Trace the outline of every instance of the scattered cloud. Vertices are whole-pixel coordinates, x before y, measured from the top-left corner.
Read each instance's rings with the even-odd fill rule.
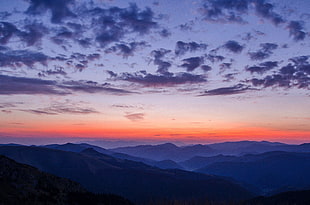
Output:
[[[167,61],[163,60],[164,56],[171,52],[171,50],[169,50],[161,48],[162,49],[154,50],[151,53],[154,59],[153,60],[154,65],[157,65],[158,67],[157,71],[155,72],[166,75],[165,74],[169,73],[169,70],[167,70],[171,67],[171,63]]]
[[[66,76],[67,74],[67,72],[65,72],[63,67],[56,67],[53,69],[43,70],[40,72],[38,74],[39,77],[43,77],[53,75],[59,75]]]
[[[204,20],[214,22],[227,23],[231,22],[232,23],[245,23],[245,20],[240,16],[248,11],[248,1],[246,0],[214,0],[208,1],[210,0],[204,0],[203,7],[200,9],[203,15],[204,19]]]
[[[132,94],[134,93],[123,89],[118,88],[114,88],[110,86],[110,85],[106,83],[104,84],[100,84],[96,82],[92,81],[85,81],[81,80],[79,81],[65,81],[58,85],[59,88],[63,88],[64,90],[68,90],[72,92],[94,93],[100,93],[118,95],[125,95]]]
[[[47,60],[48,62],[49,57],[44,54],[40,52],[31,51],[27,50],[9,50],[4,52],[0,52],[0,66],[3,67],[20,67],[24,65],[28,67],[33,67],[35,63],[39,63],[43,65],[47,65]]]
[[[2,75],[0,75],[0,95],[10,95],[21,94],[32,95],[36,94],[53,95],[65,95],[72,94],[72,92],[96,93],[100,93],[118,95],[124,95],[131,94],[134,93],[123,89],[115,88],[112,87],[108,84],[100,84],[95,82],[89,81],[70,81],[60,82],[49,80],[45,80],[34,78],[17,77]]]
[[[127,114],[123,116],[133,122],[141,121],[144,120],[145,114],[143,113],[134,113],[130,114]]]
[[[208,65],[202,65],[201,68],[203,71],[207,72],[212,70],[212,67]]]
[[[108,44],[112,42],[117,42],[125,36],[131,33],[137,33],[141,35],[147,34],[150,30],[157,27],[159,25],[154,20],[154,15],[153,11],[149,8],[145,8],[144,10],[139,9],[135,3],[131,3],[128,8],[112,7],[108,9],[99,8],[99,7],[89,10],[88,12],[93,18],[92,26],[95,28],[96,34],[96,41],[104,47]]]
[[[223,63],[219,65],[220,69],[220,73],[221,72],[227,71],[226,70],[231,68],[232,64],[233,63]]]
[[[17,107],[19,105],[24,104],[21,102],[8,102],[4,103],[0,103],[0,109],[13,108]]]
[[[310,64],[308,61],[309,57],[307,56],[297,56],[299,57],[292,58],[289,60],[293,63],[289,63],[286,65],[281,67],[278,72],[271,75],[268,75],[261,79],[255,78],[254,78],[248,81],[254,86],[258,86],[266,88],[267,87],[279,87],[288,88],[295,87],[305,89],[309,89],[310,87]]]
[[[261,63],[257,66],[248,66],[247,65],[246,70],[252,73],[257,73],[262,74],[268,71],[277,67],[278,66],[278,62],[276,61],[268,61]]]
[[[74,0],[52,0],[54,1],[46,0],[30,0],[30,5],[27,10],[27,13],[32,15],[36,15],[44,13],[47,11],[50,11],[52,15],[51,18],[51,22],[56,23],[61,23],[61,21],[65,18],[69,17],[73,17],[77,16],[69,9],[69,4],[74,2]]]
[[[237,41],[229,40],[231,41],[227,41],[223,46],[225,48],[230,51],[234,53],[241,53],[244,48],[244,46],[240,45]]]
[[[128,58],[129,56],[133,56],[135,51],[140,48],[143,47],[147,46],[147,43],[143,41],[144,42],[133,42],[126,44],[127,43],[116,44],[116,45],[109,48],[105,50],[106,53],[110,53],[113,52],[118,54],[119,55],[123,56],[124,58]]]
[[[83,107],[78,103],[72,103],[72,102],[67,100],[66,102],[62,103],[55,103],[48,107],[35,109],[23,109],[19,111],[21,111],[28,112],[33,114],[46,115],[50,115],[69,114],[94,114],[101,113],[92,108],[87,107]]]
[[[251,52],[247,53],[250,55],[251,60],[263,60],[270,57],[273,53],[274,50],[278,48],[278,45],[273,43],[263,43],[261,44],[260,45],[260,49],[254,52]]]
[[[253,1],[255,6],[255,10],[258,16],[262,17],[262,18],[270,20],[273,24],[277,25],[281,23],[284,23],[285,21],[282,16],[277,13],[273,11],[274,7],[274,5],[270,3],[268,3],[264,0],[256,0],[254,1]]]
[[[10,39],[15,35],[17,35],[18,31],[18,30],[12,23],[6,22],[0,22],[0,35],[1,33],[0,39],[0,43],[3,44],[7,44]]]
[[[205,60],[201,57],[190,57],[192,58],[187,58],[182,60],[184,63],[180,66],[186,68],[187,71],[189,72],[193,71],[200,66],[201,66],[201,65],[204,61]]]
[[[207,55],[206,56],[206,57],[209,61],[213,63],[222,61],[226,58],[225,57],[220,55],[209,54]]]
[[[31,95],[35,94],[56,95],[65,95],[70,93],[66,91],[58,88],[57,85],[56,81],[46,80],[37,79],[35,78],[17,77],[2,75],[0,75],[0,95],[9,95],[22,94]]]
[[[229,87],[225,87],[209,90],[206,91],[202,94],[198,96],[206,96],[223,95],[229,95],[240,94],[253,89],[248,86],[243,84],[237,84],[237,85]]]
[[[204,76],[200,75],[196,75],[188,73],[168,73],[164,75],[156,75],[148,73],[144,71],[139,71],[141,72],[131,73],[122,73],[118,78],[125,81],[136,83],[140,84],[147,87],[166,86],[173,86],[183,84],[192,84],[206,82],[206,80]]]
[[[291,36],[293,36],[293,39],[296,41],[304,40],[306,36],[306,32],[304,30],[304,26],[303,28],[302,22],[298,21],[290,21],[287,27],[289,30],[290,37]]]
[[[186,54],[188,52],[193,52],[199,50],[206,50],[207,46],[207,44],[200,43],[194,42],[188,42],[188,43],[181,41],[176,42],[175,53],[177,56]]]

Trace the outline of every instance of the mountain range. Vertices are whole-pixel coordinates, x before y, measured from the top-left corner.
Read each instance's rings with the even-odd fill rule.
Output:
[[[206,199],[217,201],[224,201],[246,199],[254,195],[236,183],[222,177],[191,172],[177,169],[169,170],[165,170],[150,166],[140,162],[115,158],[105,154],[100,153],[91,148],[87,148],[78,153],[41,147],[29,146],[0,146],[0,154],[10,157],[18,162],[27,164],[36,167],[42,171],[79,182],[83,186],[89,191],[97,193],[110,193],[120,195],[137,203],[144,203],[154,199],[158,200],[171,199],[180,199],[185,200],[193,198],[200,199]]]
[[[299,145],[290,145],[282,143],[274,142],[260,141],[262,142],[252,141],[240,141],[238,142],[227,142],[204,145],[199,144],[179,147],[171,143],[167,143],[158,145],[144,145],[125,147],[114,148],[108,150],[115,152],[127,154],[132,156],[141,157],[147,158],[153,160],[172,160],[178,162],[187,160],[193,157],[200,156],[207,156],[226,155],[239,156],[247,154],[258,154],[266,152],[278,151],[293,152],[310,152],[310,143],[306,143]]]
[[[73,180],[79,183],[89,191],[96,193],[110,193],[119,195],[137,203],[142,203],[167,200],[190,200],[194,198],[200,201],[207,199],[214,202],[249,199],[254,196],[262,195],[267,196],[283,192],[310,189],[310,144],[292,145],[281,143],[267,142],[243,141],[239,142],[229,142],[204,145],[177,146],[171,143],[156,145],[145,145],[108,149],[84,143],[78,144],[69,143],[65,144],[55,144],[40,146],[25,146],[13,144],[5,145],[0,145],[0,153],[22,163],[28,164],[48,173]]]

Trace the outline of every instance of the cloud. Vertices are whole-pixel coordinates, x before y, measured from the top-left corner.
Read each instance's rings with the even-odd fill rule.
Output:
[[[19,105],[24,103],[21,102],[8,102],[4,103],[0,103],[0,109],[13,108],[17,107]]]
[[[109,48],[105,50],[106,53],[117,52],[118,55],[122,55],[124,58],[128,58],[128,56],[133,56],[135,51],[139,48],[148,46],[147,45],[147,43],[143,41],[141,42],[133,42],[126,44],[127,43],[116,44],[116,45]]]
[[[68,74],[65,72],[63,67],[56,67],[53,69],[44,70],[38,73],[38,76],[41,77],[49,76],[54,75],[60,75],[65,76]]]
[[[281,24],[279,23],[283,23],[286,21],[281,16],[273,11],[274,5],[273,5],[270,3],[266,3],[265,0],[255,0],[254,3],[256,12],[259,16],[269,20],[276,25]]]
[[[244,48],[244,46],[240,45],[238,42],[231,40],[229,41],[228,41],[222,46],[225,48],[230,51],[234,53],[241,53]]]
[[[219,65],[220,67],[220,71],[223,72],[226,70],[231,68],[232,63],[223,63]]]
[[[297,41],[304,40],[306,33],[300,21],[292,21],[288,22],[285,18],[278,13],[274,11],[275,5],[264,0],[203,0],[203,3],[200,9],[204,20],[213,22],[218,23],[235,23],[244,24],[248,23],[244,20],[243,16],[249,14],[253,10],[252,8],[254,7],[255,14],[263,19],[267,20],[271,22],[276,26],[280,24],[287,23],[288,25],[287,27],[291,36]]]
[[[118,79],[126,81],[140,84],[147,87],[156,86],[173,86],[183,84],[192,84],[206,82],[206,80],[204,76],[200,75],[195,75],[187,73],[178,73],[174,74],[172,73],[168,73],[164,75],[156,75],[148,73],[144,71],[140,72],[132,73],[122,73],[118,78]]]
[[[287,88],[296,87],[302,89],[310,89],[310,64],[308,61],[309,56],[301,56],[293,58],[289,60],[293,63],[289,63],[286,65],[281,67],[277,73],[270,75],[268,75],[261,79],[254,78],[248,81],[254,86],[257,86],[266,88],[269,87],[280,87]]]
[[[171,34],[171,32],[167,29],[163,29],[158,33],[163,37],[169,37]]]
[[[95,82],[89,81],[70,81],[60,82],[48,80],[44,80],[35,78],[17,77],[2,75],[0,75],[0,95],[13,95],[20,94],[33,95],[37,94],[50,95],[68,95],[74,92],[93,93],[102,93],[116,95],[124,95],[131,94],[134,93],[123,89],[114,88],[107,84],[100,84]]]
[[[211,90],[206,91],[202,94],[198,96],[205,96],[222,95],[229,95],[240,94],[245,92],[249,90],[253,90],[250,87],[243,84],[237,84],[237,85],[230,87],[224,87]]]
[[[239,23],[243,24],[247,22],[241,17],[245,14],[247,14],[251,11],[250,7],[254,5],[255,13],[259,16],[265,19],[269,20],[276,25],[286,22],[285,21],[282,16],[273,11],[274,5],[270,3],[266,3],[265,0],[205,0],[202,9],[201,8],[205,20],[214,22],[227,23]]]
[[[96,41],[102,45],[103,47],[112,42],[118,41],[125,36],[132,33],[137,33],[141,35],[147,34],[150,30],[157,27],[157,22],[154,21],[154,15],[153,11],[149,8],[145,8],[143,11],[139,9],[136,4],[133,3],[127,8],[112,7],[108,9],[103,9],[98,7],[88,11],[92,16],[92,25],[95,29],[96,33]]]
[[[168,70],[171,66],[171,63],[167,61],[163,60],[164,56],[172,51],[170,50],[169,50],[161,48],[162,49],[154,50],[151,53],[154,59],[153,60],[154,65],[157,65],[158,67],[157,71],[156,72],[164,75],[170,71]]]
[[[80,71],[81,71],[87,68],[90,61],[94,61],[99,59],[100,58],[100,54],[97,53],[89,54],[88,55],[80,53],[75,52],[71,54],[69,58],[65,57],[62,56],[54,58],[53,60],[66,61],[66,64],[71,66],[75,68]]]
[[[261,63],[257,66],[248,66],[247,65],[246,70],[252,73],[257,73],[262,74],[272,69],[277,67],[278,66],[278,62],[276,61],[268,61]]]
[[[34,78],[18,77],[8,76],[4,75],[0,75],[0,95],[5,95],[26,94],[31,95],[36,94],[57,95],[61,95],[70,94],[66,91],[62,90],[57,87],[57,85],[56,81],[44,80]]]
[[[205,50],[207,48],[207,44],[203,44],[201,43],[199,44],[195,42],[189,42],[187,43],[182,41],[178,41],[176,44],[175,50],[175,54],[178,55],[176,56],[183,55],[188,52],[193,52],[199,50]]]
[[[30,14],[35,15],[43,13],[47,11],[48,10],[52,13],[51,22],[56,23],[61,23],[64,18],[70,17],[74,17],[76,16],[69,8],[69,4],[75,1],[73,0],[30,0],[30,5],[27,10],[27,13]]]
[[[75,33],[66,27],[64,26],[63,26],[59,28],[55,31],[56,33],[51,39],[54,43],[60,45],[64,45],[66,42],[66,40],[71,39],[76,39],[78,34],[77,32]],[[79,29],[80,32],[82,32],[82,29]]]
[[[0,22],[0,44],[4,45],[8,43],[12,37],[16,37],[20,39],[21,41],[26,43],[27,46],[31,46],[40,41],[43,36],[43,34],[47,32],[47,28],[41,24],[39,23],[35,23],[25,24],[23,28],[23,30],[18,29],[15,25],[9,22]]]
[[[207,72],[213,69],[212,68],[212,67],[208,65],[202,65],[201,68],[203,71]]]
[[[15,25],[11,24],[13,23],[5,22],[0,22],[0,43],[3,44],[7,44],[10,39],[19,32]]]
[[[25,31],[19,31],[18,35],[23,42],[26,42],[27,46],[31,46],[35,44],[41,40],[44,35],[44,33],[47,33],[48,31],[48,29],[42,24],[37,23],[33,23],[24,26]]]
[[[43,65],[47,65],[47,60],[50,58],[44,54],[40,52],[31,51],[27,50],[7,50],[9,51],[1,52],[0,53],[0,66],[3,67],[19,67],[23,65],[30,67],[32,67],[35,63],[39,63]]]
[[[290,37],[291,36],[293,36],[293,39],[296,41],[304,40],[306,36],[306,32],[304,30],[304,26],[303,28],[302,22],[298,21],[290,21],[287,27],[289,30]]]
[[[213,63],[222,61],[226,58],[224,56],[218,55],[209,54],[207,55],[206,56],[206,57],[209,61]]]
[[[270,57],[273,53],[273,49],[274,50],[278,48],[278,45],[273,43],[261,43],[260,46],[261,48],[255,52],[251,52],[247,53],[250,55],[251,60],[263,60]]]
[[[128,114],[124,115],[124,117],[134,122],[144,120],[145,114],[143,113],[131,113],[133,114]]]
[[[143,110],[144,109],[142,105],[133,105],[119,104],[115,104],[111,105],[111,107],[125,109],[138,109]]]
[[[235,75],[237,75],[237,73],[229,73],[225,75],[224,76],[225,80],[222,81],[225,82],[230,82],[234,80],[235,80]]]
[[[67,101],[64,103],[55,103],[48,107],[36,109],[23,109],[19,111],[21,111],[28,112],[34,114],[42,115],[42,114],[46,115],[50,115],[69,114],[94,114],[101,113],[92,108],[86,107],[82,107],[79,104],[70,102],[71,101]]]
[[[204,61],[205,60],[201,57],[190,57],[192,58],[188,58],[181,60],[184,62],[181,66],[181,67],[185,67],[189,72],[193,71],[201,65]]]
[[[100,84],[96,82],[90,81],[85,81],[79,80],[81,81],[70,81],[62,82],[62,83],[58,85],[58,87],[63,89],[75,92],[92,93],[103,93],[117,95],[125,95],[132,94],[134,93],[123,89],[115,88],[112,87],[108,84]]]
[[[204,20],[214,22],[228,23],[229,22],[241,23],[245,23],[241,16],[242,14],[247,12],[248,8],[248,1],[246,0],[206,0],[202,1],[204,2],[203,6],[201,9],[202,12],[204,17]]]

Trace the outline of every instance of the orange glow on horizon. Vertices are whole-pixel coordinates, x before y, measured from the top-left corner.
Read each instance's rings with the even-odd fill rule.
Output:
[[[258,127],[252,127],[223,129],[219,130],[213,129],[211,130],[199,128],[163,128],[159,129],[149,128],[125,128],[119,129],[113,128],[101,128],[77,126],[67,127],[63,126],[56,129],[48,127],[39,130],[34,128],[30,129],[8,130],[4,132],[7,136],[26,137],[66,137],[99,138],[136,139],[147,139],[173,141],[173,140],[188,141],[200,141],[215,140],[228,141],[251,140],[271,140],[275,141],[296,140],[302,141],[309,140],[310,142],[310,131],[303,131],[283,130]]]

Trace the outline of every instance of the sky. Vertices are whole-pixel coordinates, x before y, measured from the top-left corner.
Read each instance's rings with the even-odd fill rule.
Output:
[[[265,140],[292,143],[301,143],[310,142],[310,1],[306,0],[168,0],[52,0],[11,0],[0,2],[0,143],[19,142],[40,143],[81,140],[130,140],[177,141],[185,143],[206,143],[226,141],[253,140]]]

